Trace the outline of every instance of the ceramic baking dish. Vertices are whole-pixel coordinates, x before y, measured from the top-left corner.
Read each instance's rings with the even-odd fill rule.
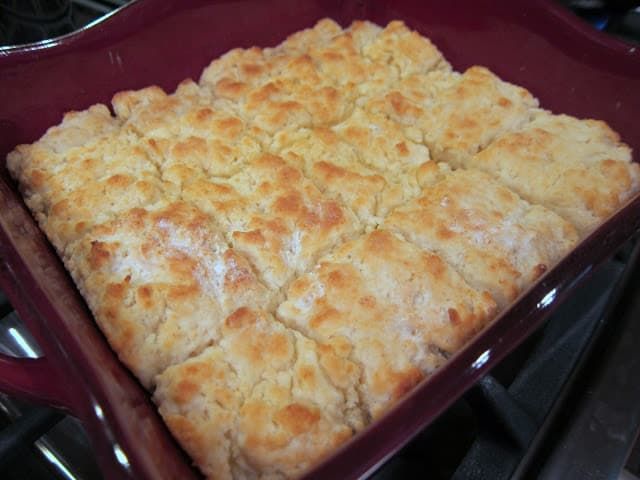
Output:
[[[96,327],[85,304],[46,238],[42,235],[24,205],[3,164],[7,153],[17,144],[33,142],[50,126],[59,123],[65,110],[84,109],[95,102],[108,102],[115,92],[155,84],[172,91],[183,78],[196,78],[210,60],[233,47],[274,46],[290,33],[313,25],[318,19],[329,16],[345,26],[355,19],[368,19],[381,25],[398,18],[433,40],[456,69],[461,70],[473,64],[486,65],[504,79],[526,87],[553,111],[606,120],[636,152],[640,150],[636,113],[640,111],[640,53],[633,47],[606,37],[549,1],[368,1],[364,0],[264,1],[143,0],[129,4],[98,23],[61,38],[17,48],[0,48],[0,284],[46,353],[42,359],[30,360],[0,356],[0,390],[66,409],[84,422],[106,478],[197,478],[190,461],[168,433],[147,394],[118,360]],[[309,474],[309,478],[359,478],[390,456],[529,335],[592,269],[617,250],[640,226],[640,198],[636,197],[578,246],[437,373],[417,387],[388,414],[365,430]]]

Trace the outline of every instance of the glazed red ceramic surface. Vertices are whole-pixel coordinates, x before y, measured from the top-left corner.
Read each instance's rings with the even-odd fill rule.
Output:
[[[295,31],[312,26],[320,18],[331,17],[346,27],[353,19],[367,19],[382,25],[397,18],[432,39],[458,71],[474,64],[486,65],[504,79],[526,87],[549,109],[582,117],[593,117],[607,121],[637,153],[640,148],[636,114],[640,111],[640,53],[633,47],[604,36],[549,1],[372,1],[360,0],[268,1],[138,0],[100,22],[65,37],[17,48],[0,48],[0,190],[0,284],[46,353],[43,359],[22,361],[0,355],[0,390],[66,409],[84,421],[106,478],[198,478],[197,472],[163,425],[148,395],[112,353],[57,256],[30,216],[4,166],[5,155],[18,144],[35,141],[67,111],[109,101],[115,92],[155,84],[172,91],[183,78],[197,78],[207,62],[234,47],[273,46]],[[369,427],[309,474],[309,478],[356,478],[366,474],[410,439],[539,326],[551,310],[597,265],[609,256],[640,227],[640,198],[636,198],[603,225],[431,378],[421,384],[382,419]]]

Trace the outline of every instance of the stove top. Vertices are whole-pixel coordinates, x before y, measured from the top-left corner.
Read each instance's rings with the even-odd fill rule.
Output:
[[[634,321],[640,315],[640,243],[632,243],[591,274],[590,278],[551,316],[543,327],[403,449],[371,475],[376,480],[403,478],[454,479],[561,478],[640,478],[640,445],[636,439],[640,426],[640,382],[635,381],[634,372],[640,371],[640,322]],[[8,479],[97,479],[101,477],[87,437],[80,422],[74,418],[51,409],[30,404],[0,394],[0,477]],[[0,0],[0,44],[15,44],[35,41],[69,32],[124,4],[126,0],[64,0],[48,1]],[[564,0],[564,4],[598,28],[630,42],[640,43],[640,1]],[[37,357],[41,353],[38,346],[0,291],[0,352],[16,356]]]

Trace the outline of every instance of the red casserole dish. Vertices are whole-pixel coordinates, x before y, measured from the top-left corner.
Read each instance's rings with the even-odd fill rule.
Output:
[[[16,48],[0,48],[0,274],[0,287],[4,290],[46,353],[42,359],[30,360],[0,356],[0,390],[66,409],[82,420],[87,429],[105,478],[197,478],[190,461],[168,432],[145,391],[118,360],[95,325],[88,310],[58,258],[28,212],[6,170],[3,159],[16,144],[34,142],[68,110],[83,109],[97,102],[108,103],[115,92],[155,84],[172,91],[180,80],[197,77],[207,62],[234,47],[273,46],[293,32],[311,26],[320,18],[329,16],[345,26],[355,19],[367,19],[382,25],[397,18],[432,39],[458,71],[474,64],[486,65],[504,79],[528,88],[548,110],[606,120],[636,152],[640,149],[640,135],[636,130],[636,112],[640,111],[640,50],[600,34],[549,1],[512,2],[487,0],[440,2],[409,1],[316,0],[311,2],[239,0],[233,2],[194,0],[147,0],[132,3],[99,23],[62,38]],[[308,478],[359,478],[367,473],[402,446],[528,336],[592,269],[610,255],[640,227],[640,197],[636,197],[592,234],[433,376],[425,381],[382,418],[309,473]]]

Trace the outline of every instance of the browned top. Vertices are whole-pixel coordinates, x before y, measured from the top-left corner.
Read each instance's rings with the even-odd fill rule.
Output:
[[[469,287],[459,275],[436,255],[418,248],[383,230],[377,230],[354,241],[345,243],[328,256],[322,258],[316,268],[294,282],[287,295],[287,299],[278,309],[278,316],[290,326],[317,340],[346,350],[355,363],[362,365],[363,375],[361,389],[362,400],[372,415],[377,416],[443,362],[448,354],[454,352],[493,316],[496,306],[488,293],[480,293]]]

